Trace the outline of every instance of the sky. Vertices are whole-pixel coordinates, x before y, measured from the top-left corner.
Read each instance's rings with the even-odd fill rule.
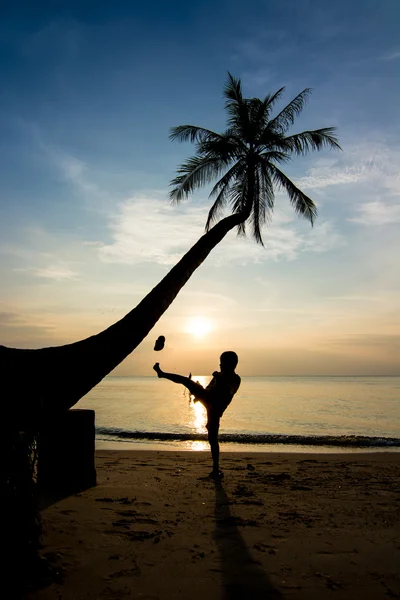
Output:
[[[326,150],[296,159],[284,166],[286,174],[317,203],[319,216],[314,226],[296,216],[287,197],[278,190],[273,218],[263,231],[265,248],[232,233],[210,254],[142,344],[112,374],[117,375],[150,375],[156,358],[166,370],[207,374],[216,369],[222,350],[237,350],[240,375],[290,376],[301,375],[400,375],[400,117],[400,43],[398,34],[400,3],[396,0],[251,0],[133,1],[4,1],[0,12],[0,345],[32,349],[69,343],[103,330],[132,309],[202,235],[210,203],[207,186],[177,207],[169,204],[169,185],[180,163],[194,152],[194,146],[168,140],[170,127],[188,123],[220,131],[225,129],[223,90],[228,71],[241,78],[245,97],[260,97],[286,86],[281,108],[307,86],[314,90],[291,132],[335,126],[343,151]],[[156,355],[152,346],[160,334],[167,336],[165,349]]]

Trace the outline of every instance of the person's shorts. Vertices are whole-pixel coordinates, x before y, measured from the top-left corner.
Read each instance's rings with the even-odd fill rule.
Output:
[[[187,386],[188,389],[191,394],[194,395],[197,400],[207,400],[209,396],[209,390],[206,389],[198,383],[193,381],[188,381]]]

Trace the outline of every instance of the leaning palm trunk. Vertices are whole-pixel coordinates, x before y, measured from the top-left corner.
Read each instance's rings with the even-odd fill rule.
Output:
[[[8,397],[4,399],[2,408],[7,417],[19,427],[32,423],[40,414],[49,416],[53,413],[69,409],[73,406],[131,353],[147,335],[170,305],[193,273],[202,263],[211,251],[225,236],[228,232],[246,219],[248,215],[240,213],[223,219],[205,234],[200,239],[183,257],[151,292],[131,311],[119,321],[100,333],[83,340],[67,345],[34,350],[16,349],[0,346],[0,363],[4,379],[8,380]]]
[[[247,217],[242,213],[225,218],[203,236],[151,292],[135,308],[119,321],[100,333],[81,341],[63,346],[32,350],[14,349],[0,346],[0,362],[3,380],[8,382],[4,389],[8,390],[2,405],[4,426],[9,434],[1,439],[0,448],[3,464],[0,474],[0,512],[6,516],[8,526],[5,532],[5,540],[9,550],[7,571],[10,584],[17,579],[23,585],[37,575],[41,530],[32,470],[30,470],[32,443],[43,421],[73,406],[133,351],[147,335],[194,272],[226,234]],[[20,517],[24,514],[23,526],[17,526],[22,522]]]

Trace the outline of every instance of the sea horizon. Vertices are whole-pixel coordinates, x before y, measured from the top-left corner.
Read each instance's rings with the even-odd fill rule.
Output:
[[[400,451],[400,376],[243,376],[241,388],[221,419],[220,439],[222,451],[260,451],[309,452]],[[135,449],[208,450],[204,408],[198,403],[194,404],[183,387],[152,376],[111,376],[107,377],[81,400],[77,408],[90,408],[96,411],[96,448]],[[211,377],[193,374],[193,378],[205,386]]]

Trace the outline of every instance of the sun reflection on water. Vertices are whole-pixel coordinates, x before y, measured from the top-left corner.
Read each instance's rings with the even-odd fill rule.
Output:
[[[206,411],[203,405],[199,402],[195,402],[191,399],[190,406],[191,411],[190,416],[191,417],[190,424],[197,433],[206,433],[206,427],[205,429],[206,421]]]
[[[189,405],[188,424],[194,432],[203,434],[207,433],[206,424],[207,417],[205,407],[199,402],[193,402],[193,395],[191,398]],[[199,451],[208,450],[208,444],[206,441],[198,440],[189,440],[185,442],[186,448],[193,451]],[[193,380],[199,383],[204,387],[208,384],[209,378],[202,376],[193,376]]]

